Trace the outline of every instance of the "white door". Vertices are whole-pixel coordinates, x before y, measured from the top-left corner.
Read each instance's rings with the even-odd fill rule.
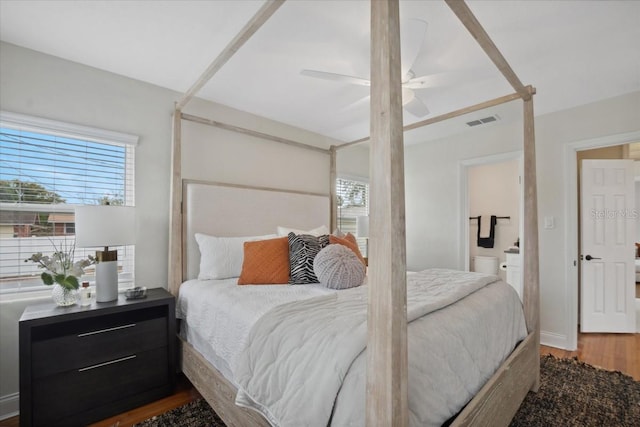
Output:
[[[634,245],[635,230],[634,173],[632,160],[582,160],[581,189],[581,332],[610,332],[631,333],[635,332],[635,265]]]

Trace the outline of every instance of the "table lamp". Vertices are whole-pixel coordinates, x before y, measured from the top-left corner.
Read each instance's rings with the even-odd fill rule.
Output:
[[[81,247],[104,247],[104,250],[96,251],[96,267],[95,272],[96,296],[96,302],[105,302],[117,300],[118,296],[118,281],[117,250],[109,250],[109,246],[119,246],[133,244],[135,240],[135,211],[133,207],[105,205],[97,205],[95,206],[77,206],[75,212],[76,246]]]

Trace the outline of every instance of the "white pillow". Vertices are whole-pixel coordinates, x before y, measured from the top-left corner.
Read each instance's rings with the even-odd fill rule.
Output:
[[[234,237],[219,237],[196,233],[195,238],[199,246],[200,252],[200,266],[198,278],[202,280],[231,278],[240,276],[242,268],[244,252],[244,242],[249,241],[264,240],[274,238],[279,236],[273,235]]]
[[[277,228],[277,232],[278,236],[288,236],[289,233],[292,232],[297,235],[301,234],[305,234],[315,236],[327,235],[330,234],[329,229],[324,225],[321,226],[308,231],[285,227],[279,226]]]

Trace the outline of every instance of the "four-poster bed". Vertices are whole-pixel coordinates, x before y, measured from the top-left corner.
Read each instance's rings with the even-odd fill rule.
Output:
[[[182,113],[182,108],[231,56],[281,5],[282,1],[268,1],[256,14],[177,104],[173,120],[173,142],[169,287],[176,296],[186,276],[187,239],[192,239],[183,211],[183,183],[181,171],[181,134],[182,119],[192,121],[326,153],[330,159],[329,223],[332,231],[336,224],[336,155],[340,149],[368,140],[371,144],[370,164],[371,206],[370,268],[368,282],[368,340],[367,348],[366,425],[406,426],[409,422],[408,408],[407,327],[407,290],[404,219],[403,148],[402,135],[404,131],[516,99],[524,101],[524,160],[525,221],[523,241],[524,261],[524,313],[528,334],[454,420],[452,425],[507,425],[529,389],[537,390],[539,383],[539,318],[537,219],[534,135],[532,97],[535,93],[534,89],[521,83],[464,2],[445,0],[514,88],[516,93],[407,126],[403,130],[401,109],[398,2],[391,0],[372,1],[371,137],[332,147],[326,150],[232,126]],[[186,340],[182,345],[182,370],[228,425],[270,425],[267,421],[255,412],[235,406],[237,388],[216,369]]]

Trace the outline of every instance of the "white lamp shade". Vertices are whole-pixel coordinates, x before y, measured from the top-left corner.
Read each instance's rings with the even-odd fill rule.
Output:
[[[75,222],[76,244],[79,247],[118,246],[131,244],[135,243],[135,208],[122,206],[100,205],[94,206],[78,206],[75,210]]]
[[[356,233],[357,237],[359,237],[364,238],[369,237],[369,217],[367,216],[359,216],[357,217],[356,218]]]

